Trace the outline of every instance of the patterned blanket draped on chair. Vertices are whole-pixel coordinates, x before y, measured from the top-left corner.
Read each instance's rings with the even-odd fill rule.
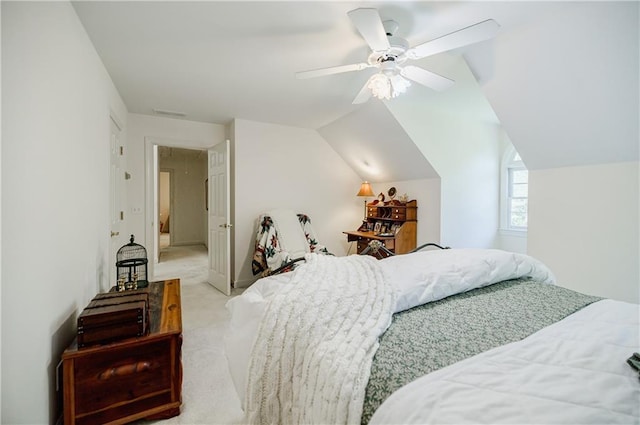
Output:
[[[283,230],[274,219],[271,213],[264,213],[259,216],[252,267],[252,271],[254,275],[267,276],[277,269],[307,252],[330,254],[324,246],[319,244],[312,226],[310,218],[305,214],[296,214],[298,220],[300,225],[300,231],[306,240],[305,252],[290,251],[288,246],[282,242],[283,238],[288,241],[292,240],[294,235],[282,235],[278,232]],[[284,272],[294,268],[292,264],[290,269],[285,269]]]

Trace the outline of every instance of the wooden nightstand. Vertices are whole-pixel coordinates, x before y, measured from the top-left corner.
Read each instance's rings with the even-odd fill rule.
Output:
[[[164,419],[180,414],[182,374],[181,354],[182,334],[180,287],[179,279],[149,283],[149,333],[145,336],[126,339],[109,344],[78,349],[76,340],[63,354],[64,424],[122,424],[141,419]]]

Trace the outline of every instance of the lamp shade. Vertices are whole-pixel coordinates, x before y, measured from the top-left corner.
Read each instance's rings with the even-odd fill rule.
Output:
[[[370,197],[375,196],[369,183],[370,182],[364,181],[361,185],[359,192],[358,191],[357,196],[368,197]]]

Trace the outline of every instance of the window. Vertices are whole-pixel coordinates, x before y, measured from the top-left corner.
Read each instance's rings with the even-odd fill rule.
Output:
[[[513,147],[507,151],[503,160],[502,173],[502,195],[501,227],[505,230],[526,231],[528,220],[528,171],[524,165],[520,156]]]

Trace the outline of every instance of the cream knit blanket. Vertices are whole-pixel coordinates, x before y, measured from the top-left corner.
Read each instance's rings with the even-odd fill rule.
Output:
[[[386,282],[376,259],[366,256],[334,257],[307,253],[305,263],[294,270],[290,282],[274,295],[265,312],[252,353],[244,408],[247,421],[252,424],[359,424],[371,363],[378,346],[378,337],[390,324],[395,302],[393,288]]]

